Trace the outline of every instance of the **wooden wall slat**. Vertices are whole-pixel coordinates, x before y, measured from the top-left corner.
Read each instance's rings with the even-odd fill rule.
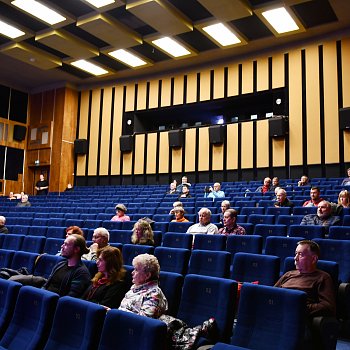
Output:
[[[167,173],[169,168],[169,147],[168,136],[168,132],[162,132],[161,134],[160,132],[159,152],[159,172],[162,173]]]
[[[224,146],[223,144],[221,145],[213,145],[212,150],[212,170],[222,170],[223,168],[223,162],[224,150]]]
[[[122,171],[123,175],[131,175],[132,173],[132,152],[128,152],[130,153],[123,153],[123,166]]]
[[[145,82],[140,82],[139,84],[138,82],[137,100],[137,110],[142,110],[146,109],[146,99],[147,83]]]
[[[224,67],[219,67],[214,69],[214,99],[224,98]]]
[[[242,124],[242,139],[241,146],[242,162],[241,160],[242,169],[248,169],[253,167],[253,123],[247,122],[246,122]]]
[[[200,76],[200,101],[205,101],[210,99],[210,70],[208,69],[201,71]]]
[[[158,106],[159,87],[159,81],[157,80],[153,80],[150,82],[149,101],[149,108],[157,108]]]
[[[120,167],[121,155],[120,151],[119,138],[121,134],[122,130],[123,105],[123,86],[115,86],[114,100],[113,123],[112,147],[111,168],[111,175],[120,175]]]
[[[252,93],[253,91],[253,61],[245,61],[242,65],[242,92],[243,94]]]
[[[196,102],[197,98],[197,73],[191,73],[187,75],[187,94],[186,99],[187,97],[187,103],[192,103]]]
[[[162,78],[162,86],[161,103],[161,107],[165,107],[170,106],[171,100],[171,79],[166,77],[164,78]]]
[[[144,170],[144,163],[145,159],[144,158],[145,138],[145,134],[139,134],[135,135],[135,148],[134,150],[135,154],[134,173],[137,174],[143,174]]]
[[[285,162],[285,140],[283,139],[274,139],[272,140],[273,158],[273,166],[276,167],[282,167],[286,165]]]
[[[80,114],[79,119],[80,117],[79,130],[79,139],[87,139],[88,118],[89,106],[89,96],[90,92],[91,91],[87,90],[81,92]],[[86,155],[81,155],[77,157],[77,176],[84,176],[85,174],[86,159]]]
[[[100,100],[101,90],[97,89],[92,91],[92,98],[90,124],[89,147],[89,151],[88,176],[95,176],[97,173],[97,168],[98,146],[98,138],[100,127],[99,123],[100,113]]]
[[[135,99],[135,84],[131,83],[130,83],[126,85],[126,90],[125,107],[125,111],[127,112],[134,111]]]
[[[184,86],[184,77],[183,75],[179,75],[174,77],[174,93],[173,104],[175,105],[179,105],[183,104]]]
[[[156,172],[156,167],[157,147],[157,133],[149,133],[148,135],[147,148],[147,164],[146,168],[147,174],[155,174]]]
[[[342,39],[341,50],[342,56],[341,54],[342,66],[342,86],[343,102],[343,106],[346,107],[350,107],[350,63],[349,65],[350,59],[350,38],[344,38],[346,39]]]
[[[269,73],[268,58],[266,57],[261,57],[257,59],[257,91],[261,91],[268,90],[269,86]]]
[[[257,165],[258,169],[260,167],[264,168],[269,166],[269,152],[266,151],[269,149],[269,121],[267,120],[257,121],[257,151],[256,149],[257,155]]]
[[[346,162],[350,162],[350,132],[348,131],[344,132],[343,131],[344,143],[344,161]]]
[[[284,87],[285,85],[285,81],[284,76],[285,78],[285,73],[284,54],[282,53],[280,54],[276,54],[272,56],[272,89]]]
[[[239,91],[238,89],[239,85],[239,79],[238,68],[238,64],[233,64],[228,66],[228,96],[237,96]]]
[[[172,148],[172,172],[181,172],[182,170],[182,148]]]
[[[209,136],[208,127],[202,127],[204,128],[199,128],[199,145],[198,166],[198,170],[201,171],[208,171],[209,169]]]
[[[238,144],[238,124],[231,124],[227,125],[227,169],[234,170],[238,168],[238,153],[241,152],[241,148]]]
[[[185,135],[186,139],[185,158],[185,171],[187,172],[191,172],[195,171],[195,160],[196,140],[196,129],[192,128],[193,129],[186,129],[186,133]]]

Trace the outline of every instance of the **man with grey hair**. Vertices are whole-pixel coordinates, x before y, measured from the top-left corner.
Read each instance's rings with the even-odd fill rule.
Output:
[[[92,238],[93,244],[87,249],[89,249],[89,253],[83,255],[81,259],[84,260],[92,260],[96,261],[97,259],[97,250],[106,247],[108,244],[110,235],[108,230],[102,227],[100,227],[95,229]]]
[[[196,234],[217,234],[218,232],[218,227],[214,224],[210,222],[211,218],[211,213],[210,209],[204,207],[199,210],[198,214],[199,218],[199,222],[190,226],[187,231],[187,233]]]
[[[225,200],[221,202],[221,208],[220,219],[220,223],[222,223],[224,225],[223,219],[225,211],[229,209],[230,209],[230,202],[227,200]]]
[[[8,234],[8,229],[5,225],[6,221],[6,218],[4,216],[0,216],[0,234]]]
[[[16,207],[30,207],[31,205],[30,201],[29,203],[29,199],[28,195],[24,194],[21,197],[21,202],[17,203]]]
[[[210,185],[209,189],[205,190],[205,194],[204,197],[209,198],[215,199],[216,198],[224,198],[225,196],[224,190],[223,192],[221,189],[221,184],[217,182],[215,183],[214,184],[212,188]]]
[[[275,207],[294,207],[294,203],[290,201],[287,197],[287,193],[284,188],[279,188],[276,193],[276,201],[274,204]]]

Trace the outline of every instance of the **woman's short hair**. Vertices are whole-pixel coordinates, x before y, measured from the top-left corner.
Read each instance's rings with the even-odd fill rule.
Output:
[[[131,242],[134,244],[146,244],[151,243],[153,246],[154,242],[154,236],[153,231],[149,222],[145,220],[141,219],[134,224],[132,237],[131,238]],[[136,233],[136,229],[138,226],[140,227],[142,232],[142,237],[138,238]]]
[[[71,234],[75,234],[79,235],[84,236],[84,234],[80,227],[76,226],[70,226],[66,228],[66,233],[69,233],[67,232],[72,231]]]
[[[150,277],[149,280],[154,280],[159,279],[160,266],[158,261],[156,257],[154,255],[146,254],[139,254],[133,259],[132,264],[134,267],[137,266],[141,268],[143,272],[148,273],[150,273]]]
[[[341,198],[343,197],[347,199],[347,201],[346,201],[349,206],[350,202],[350,192],[346,190],[342,190],[342,192],[341,190],[338,196],[338,204],[341,204],[340,199]]]
[[[122,255],[119,249],[115,247],[109,246],[105,246],[107,247],[102,248],[97,251],[97,258],[102,257],[106,264],[106,268],[108,275],[109,280],[108,284],[113,284],[119,281],[123,281],[126,271],[123,266],[123,260]],[[98,272],[91,281],[95,284],[103,275],[102,273]]]

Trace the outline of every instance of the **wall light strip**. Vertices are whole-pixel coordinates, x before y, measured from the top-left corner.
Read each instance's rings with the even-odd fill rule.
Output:
[[[227,46],[236,44],[241,43],[241,40],[227,27],[223,24],[222,23],[218,23],[216,24],[210,25],[202,28],[206,33],[221,45],[223,46]]]
[[[261,13],[264,17],[276,31],[278,34],[299,30],[298,26],[286,9],[283,7],[265,11]]]
[[[0,20],[0,34],[1,34],[8,37],[12,39],[25,35],[25,32],[22,31],[13,26],[6,23]]]
[[[100,8],[105,6],[108,5],[115,3],[115,1],[113,0],[84,0],[97,8]]]
[[[192,53],[183,46],[173,39],[169,37],[162,37],[164,38],[157,39],[152,41],[153,44],[157,46],[161,49],[169,54],[174,57],[179,57],[189,55]]]
[[[61,15],[57,12],[42,4],[35,0],[15,0],[10,3],[15,6],[49,24],[52,25],[66,20],[66,18]]]
[[[120,49],[107,53],[111,56],[125,64],[133,68],[145,65],[148,63],[137,56],[123,49]]]
[[[85,60],[79,60],[71,63],[71,65],[72,65],[78,68],[96,76],[104,75],[105,74],[109,73],[108,71],[92,63]]]

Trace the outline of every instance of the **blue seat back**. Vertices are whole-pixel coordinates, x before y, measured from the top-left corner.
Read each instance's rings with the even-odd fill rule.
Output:
[[[8,234],[4,237],[2,245],[2,249],[13,250],[17,251],[18,250],[19,250],[22,244],[23,240],[25,236],[24,235],[14,234]]]
[[[194,242],[193,249],[208,250],[221,251],[225,250],[226,244],[226,237],[225,235],[221,235],[215,234],[217,235],[203,234],[195,234],[194,237]]]
[[[166,271],[171,272],[178,273],[183,275],[187,273],[188,264],[191,253],[189,249],[180,248],[160,247],[156,247],[154,253],[158,260],[162,271]]]
[[[123,247],[122,251],[123,259],[124,264],[128,265],[132,265],[132,261],[137,255],[142,254],[148,253],[149,254],[153,254],[154,252],[154,247],[152,246],[144,245],[128,244],[124,244]]]
[[[190,249],[192,248],[193,236],[194,235],[189,234],[170,232],[164,233],[162,245],[165,247],[179,248]]]
[[[0,268],[7,267],[9,267],[11,264],[13,256],[15,252],[14,250],[0,249]]]
[[[29,236],[25,236],[22,243],[21,248],[22,251],[37,253],[42,253],[46,239],[46,237],[42,236],[33,236],[27,235]]]
[[[315,238],[324,238],[325,236],[325,230],[323,226],[311,225],[290,225],[289,228],[289,237],[303,237],[306,239],[311,240]]]
[[[46,238],[45,244],[43,250],[44,253],[55,255],[59,252],[60,252],[62,244],[63,244],[64,240],[63,238]]]
[[[37,260],[35,264],[34,271],[34,275],[39,276],[41,276],[45,278],[48,278],[51,273],[54,266],[60,261],[64,259],[63,257],[57,255],[43,254]]]
[[[186,233],[187,229],[192,225],[195,223],[191,222],[181,222],[183,223],[177,222],[170,222],[168,227],[168,231],[173,232]]]
[[[227,238],[226,247],[226,251],[230,252],[232,256],[232,259],[237,252],[244,252],[248,253],[261,254],[262,252],[262,244],[263,240],[261,236],[257,235],[229,235]]]
[[[21,251],[16,251],[13,256],[11,264],[11,268],[17,270],[23,267],[27,268],[28,272],[31,274],[33,273],[36,260],[39,255],[40,254]]]
[[[329,234],[328,238],[331,239],[350,240],[350,226],[332,226],[330,227],[329,228]]]

